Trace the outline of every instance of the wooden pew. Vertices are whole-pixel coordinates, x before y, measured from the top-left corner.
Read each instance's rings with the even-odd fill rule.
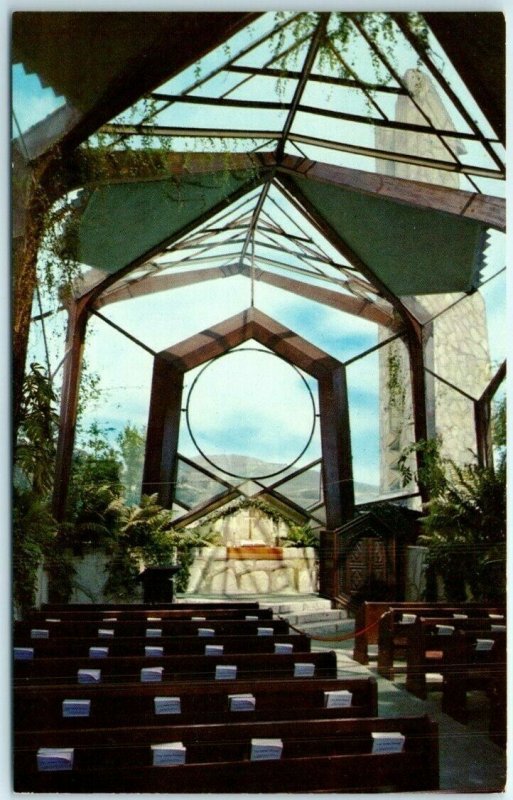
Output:
[[[222,600],[212,601],[180,602],[151,604],[140,602],[126,603],[44,603],[39,607],[40,613],[56,614],[67,611],[74,612],[84,611],[89,614],[92,610],[110,613],[115,610],[122,610],[131,611],[136,610],[152,612],[156,610],[183,610],[190,609],[194,610],[224,608],[229,609],[244,609],[250,611],[260,608],[258,601],[226,601]]]
[[[448,662],[444,669],[444,677],[442,701],[442,710],[464,724],[468,722],[467,693],[472,690],[478,690],[486,692],[490,705],[490,716],[489,733],[493,741],[504,748],[506,744],[507,679],[506,634],[502,632],[491,632],[487,628],[478,630],[460,630],[455,634],[454,647],[449,655],[453,663]],[[493,640],[493,645],[490,650],[476,649],[477,639]]]
[[[34,637],[30,634],[34,630],[48,630],[48,638],[61,637],[92,637],[99,636],[99,630],[114,631],[113,636],[134,636],[145,637],[148,629],[161,630],[161,636],[177,636],[198,635],[198,630],[202,628],[209,628],[214,630],[217,635],[257,635],[259,628],[272,628],[275,633],[289,633],[289,626],[287,620],[277,619],[271,619],[259,621],[224,619],[218,619],[203,621],[196,621],[189,619],[164,619],[160,621],[149,621],[142,619],[138,620],[98,621],[92,620],[63,620],[59,622],[46,622],[40,628],[27,621],[19,621],[14,623],[14,639],[15,643]]]
[[[406,689],[422,699],[426,699],[428,686],[425,676],[429,673],[441,673],[445,685],[450,677],[452,685],[459,677],[463,680],[472,663],[488,663],[491,657],[488,651],[478,651],[474,658],[469,651],[462,650],[462,642],[468,641],[475,643],[477,638],[492,639],[499,643],[492,657],[499,651],[505,650],[505,631],[491,631],[489,627],[485,629],[476,626],[474,620],[455,620],[451,618],[428,618],[418,617],[414,623],[408,626],[408,639],[406,653]],[[454,625],[455,631],[450,635],[440,634],[438,625]],[[465,631],[466,624],[472,630]]]
[[[467,613],[467,609],[478,609],[483,608],[482,604],[470,602],[453,605],[444,602],[426,603],[425,601],[383,602],[366,601],[358,607],[355,616],[355,629],[356,633],[353,654],[353,659],[364,665],[369,664],[368,649],[369,644],[378,644],[379,635],[378,630],[378,624],[381,617],[391,609],[396,609],[398,613],[418,613],[435,614],[439,612],[442,616],[445,612]],[[504,609],[495,609],[496,613],[504,613]],[[490,607],[490,612],[495,610]]]
[[[487,620],[489,625],[505,621],[505,609],[475,604],[471,606],[446,606],[433,608],[429,606],[407,610],[403,607],[390,606],[388,610],[380,617],[378,624],[378,655],[377,664],[378,674],[392,681],[398,671],[404,672],[404,668],[394,667],[394,662],[401,657],[405,659],[409,628],[412,623],[402,621],[403,616],[407,614],[425,618],[438,618],[441,624],[443,619],[447,620],[444,624],[457,624],[464,629],[467,624],[476,626],[485,625]],[[489,614],[504,616],[503,620],[490,619]],[[454,615],[464,615],[468,616],[468,622],[460,618]]]
[[[175,724],[220,723],[251,721],[319,718],[376,716],[378,712],[377,699],[377,684],[375,678],[313,678],[280,679],[258,680],[178,682],[165,684],[110,684],[72,686],[29,686],[15,687],[13,701],[13,719],[16,736],[24,732],[51,730],[51,737],[45,739],[50,747],[64,733],[78,729],[121,728],[125,725],[129,730],[138,726],[168,727]],[[89,716],[85,717],[63,716],[63,702],[69,699],[90,700]],[[231,711],[229,695],[249,693],[255,697],[255,709],[251,711]],[[155,697],[180,697],[180,712],[171,714],[156,714]],[[351,704],[345,707],[328,708],[325,704],[325,692],[346,691],[352,693]],[[28,740],[20,739],[25,746]]]
[[[378,791],[434,790],[438,788],[438,751],[437,726],[428,716],[421,717],[389,719],[311,720],[306,727],[303,722],[248,723],[208,726],[189,726],[173,729],[173,741],[182,741],[187,750],[187,763],[170,767],[151,766],[151,739],[144,739],[144,746],[138,741],[134,746],[76,747],[72,771],[48,772],[37,771],[35,749],[29,749],[16,752],[15,791],[58,792],[212,792],[231,793],[235,792]],[[401,732],[405,737],[404,751],[398,753],[372,754],[372,732]],[[278,760],[250,761],[251,742],[253,738],[281,739],[284,747]],[[157,734],[154,744],[164,741]]]
[[[32,611],[23,620],[40,626],[45,620],[59,618],[63,621],[73,620],[82,621],[88,620],[101,622],[104,618],[117,617],[119,621],[132,620],[143,620],[153,616],[159,616],[163,619],[190,619],[197,616],[203,616],[206,620],[215,619],[244,619],[248,616],[257,617],[261,620],[273,618],[273,609],[220,607],[204,608],[162,608],[158,606],[143,610],[135,606],[131,608],[124,608],[114,607],[110,611],[100,610],[95,606],[91,606],[90,610],[60,610],[54,613],[45,611]]]
[[[309,652],[311,648],[311,640],[306,634],[286,634],[271,636],[240,635],[207,637],[193,636],[167,636],[152,640],[146,637],[113,637],[107,641],[98,637],[80,638],[65,637],[44,639],[21,639],[16,636],[15,647],[32,648],[34,659],[46,658],[75,657],[88,658],[91,647],[108,647],[108,657],[117,656],[144,656],[146,647],[156,646],[162,647],[165,655],[190,654],[203,654],[207,645],[223,646],[224,653],[274,652],[275,644],[284,644],[292,646],[294,652]]]
[[[378,623],[383,614],[393,608],[404,613],[434,613],[440,610],[443,616],[443,610],[465,613],[467,609],[476,608],[483,608],[482,604],[477,604],[472,602],[453,605],[443,602],[426,603],[425,601],[406,601],[402,602],[388,601],[383,602],[365,601],[357,609],[355,615],[355,641],[353,653],[353,659],[366,666],[369,662],[368,647],[372,644],[378,644]],[[504,613],[504,611],[497,610],[497,613]]]
[[[135,656],[98,658],[70,657],[55,659],[39,659],[14,661],[13,674],[15,685],[36,683],[42,686],[58,683],[76,686],[78,682],[78,670],[101,670],[101,682],[114,683],[136,682],[141,679],[141,669],[162,668],[161,682],[181,680],[214,680],[217,666],[237,665],[237,679],[248,676],[265,678],[293,677],[296,662],[313,664],[315,673],[318,677],[337,677],[337,664],[335,651],[283,654],[269,653],[250,653],[218,655],[167,655],[155,657]]]

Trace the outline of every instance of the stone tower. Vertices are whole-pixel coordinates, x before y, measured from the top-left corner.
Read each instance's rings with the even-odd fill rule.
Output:
[[[415,301],[422,320],[433,320],[426,329],[427,338],[425,354],[426,366],[433,372],[472,397],[480,396],[491,376],[485,303],[478,291],[457,303],[460,295],[452,294],[416,296]],[[380,350],[380,490],[384,493],[401,491],[402,485],[397,463],[401,452],[414,439],[412,402],[409,378],[408,350],[402,341],[397,340]],[[473,404],[471,400],[428,373],[427,377],[428,435],[442,437],[442,454],[461,464],[473,461],[476,449]],[[426,117],[437,130],[456,130],[430,78],[418,70],[409,68],[402,79],[415,100],[400,95],[396,104],[396,121],[426,125]],[[376,145],[379,149],[402,152],[448,161],[464,152],[464,144],[446,136],[444,145],[436,135],[422,133],[376,129]],[[376,171],[397,177],[455,188],[459,188],[459,177],[457,173],[398,162],[376,160]],[[390,333],[382,328],[379,333],[380,340],[387,338]]]

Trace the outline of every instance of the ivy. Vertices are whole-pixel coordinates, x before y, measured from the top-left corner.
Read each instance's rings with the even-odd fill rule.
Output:
[[[391,346],[387,355],[387,375],[386,386],[388,397],[389,409],[394,409],[400,413],[404,411],[406,393],[405,392],[404,379],[401,360],[397,351]]]

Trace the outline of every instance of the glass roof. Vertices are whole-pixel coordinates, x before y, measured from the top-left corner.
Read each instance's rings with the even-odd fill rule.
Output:
[[[417,41],[390,15],[366,14],[268,12],[196,63],[170,79],[106,125],[84,145],[87,149],[107,144],[119,151],[153,148],[173,154],[185,153],[184,174],[196,153],[221,154],[229,165],[231,152],[272,152],[320,161],[324,164],[432,183],[477,193],[504,194],[503,148],[435,38],[417,15],[410,15]],[[331,244],[290,192],[289,188],[272,169],[252,188],[188,232],[105,286],[99,305],[132,296],[137,284],[137,293],[159,291],[173,285],[163,277],[189,272],[234,270],[255,280],[287,279],[331,290],[335,304],[343,296],[363,298],[388,314],[392,307],[375,286]],[[84,263],[79,295],[102,282],[105,271],[113,275],[120,266],[108,253],[112,232],[106,232],[101,264],[85,256],[93,271]],[[92,217],[97,232],[100,218]]]
[[[192,310],[201,293],[202,329],[253,304],[342,361],[355,359],[376,345],[380,325],[389,336],[402,331],[390,295],[351,256],[294,190],[308,183],[301,173],[318,161],[321,176],[308,187],[318,204],[339,202],[335,191],[330,196],[330,168],[383,176],[501,198],[505,196],[504,148],[437,41],[421,20],[415,24],[419,39],[389,15],[369,14],[268,12],[258,16],[249,26],[109,121],[82,146],[86,152],[108,145],[118,154],[155,149],[180,165],[180,181],[124,179],[86,189],[73,200],[75,208],[83,203],[82,223],[95,232],[95,248],[81,250],[74,290],[76,297],[99,287],[94,309],[104,317],[91,325],[109,331],[106,321],[124,331],[147,352],[155,353],[200,329]],[[424,325],[465,298],[468,287],[436,295],[436,303],[420,279],[414,292],[399,291],[401,304]],[[476,284],[483,283],[489,313],[504,263],[504,234],[492,230],[485,260],[477,258]],[[354,212],[353,229],[371,207],[370,192],[360,192],[361,211]],[[106,223],[117,196],[123,212],[110,227]],[[294,174],[276,168],[289,157],[298,159]],[[472,245],[482,256],[487,244],[478,230]],[[422,275],[429,275],[430,252],[426,244]],[[256,156],[260,161],[234,161],[234,154]],[[359,236],[371,240],[375,232],[360,225]],[[375,192],[376,216],[381,216],[384,201]],[[194,213],[189,213],[189,199],[196,192]],[[411,210],[407,200],[403,204],[405,216]],[[457,216],[439,212],[443,219]],[[135,240],[140,250],[129,250]]]

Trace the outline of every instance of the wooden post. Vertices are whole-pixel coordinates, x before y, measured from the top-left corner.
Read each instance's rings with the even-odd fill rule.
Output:
[[[353,481],[349,413],[345,368],[341,366],[319,381],[319,398],[323,471],[324,500],[326,509],[326,530],[321,533],[319,589],[322,595],[334,598],[340,593],[341,581],[338,547],[338,535],[335,531],[354,516],[354,486]]]
[[[153,377],[150,404],[142,490],[144,494],[158,493],[160,503],[163,507],[171,508],[175,498],[179,433],[183,388],[183,373],[161,357],[157,356],[154,361]]]
[[[74,445],[81,370],[86,329],[89,315],[86,301],[77,301],[72,304],[68,311],[67,357],[64,366],[61,396],[59,435],[58,439],[52,509],[55,517],[60,522],[64,517],[66,506]]]

